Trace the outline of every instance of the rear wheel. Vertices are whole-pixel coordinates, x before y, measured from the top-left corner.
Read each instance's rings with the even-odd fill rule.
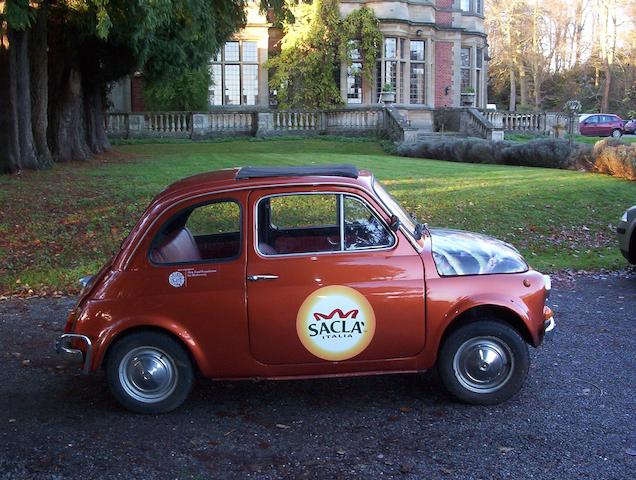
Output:
[[[613,131],[612,129],[611,135],[612,137],[617,138],[621,137],[623,134],[623,132],[619,129],[614,129]]]
[[[193,367],[188,353],[181,344],[167,334],[155,332],[138,332],[126,336],[113,345],[106,362],[106,370],[109,387],[113,395],[125,408],[138,413],[152,414],[169,412],[182,404],[188,396],[193,384]]]
[[[527,375],[529,364],[528,348],[525,342],[513,328],[495,319],[488,319],[474,322],[458,328],[447,337],[439,351],[438,362],[438,370],[443,383],[449,391],[459,399],[468,403],[486,405],[500,403],[510,398],[519,391]]]

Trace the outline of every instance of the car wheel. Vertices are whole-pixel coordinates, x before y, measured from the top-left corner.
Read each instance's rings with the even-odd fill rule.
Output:
[[[619,129],[614,129],[613,131],[612,129],[611,135],[612,137],[617,138],[621,137],[623,134],[623,132]]]
[[[126,336],[113,345],[108,355],[106,363],[106,371],[109,387],[115,398],[126,408],[134,412],[149,414],[165,413],[174,410],[184,402],[192,388],[194,376],[192,363],[188,353],[182,345],[168,335],[156,332],[138,332]]]
[[[521,388],[527,375],[529,364],[529,355],[527,345],[518,332],[506,324],[494,319],[488,319],[470,323],[455,330],[446,338],[440,349],[438,359],[438,369],[441,379],[448,391],[462,401],[473,404],[487,405],[498,404],[514,396]]]

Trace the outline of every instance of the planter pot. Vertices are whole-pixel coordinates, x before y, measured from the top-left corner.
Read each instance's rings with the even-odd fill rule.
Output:
[[[474,106],[475,98],[475,93],[461,93],[461,105],[464,106]]]
[[[381,92],[381,101],[384,103],[394,103],[395,101],[395,92]]]

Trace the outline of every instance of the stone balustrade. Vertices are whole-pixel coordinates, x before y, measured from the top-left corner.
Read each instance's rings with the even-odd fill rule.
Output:
[[[126,113],[110,112],[105,117],[106,133],[113,138],[184,138],[201,139],[235,135],[265,137],[269,136],[330,134],[335,135],[376,135],[384,130],[384,110],[380,107],[372,107],[367,109],[318,111],[314,110],[287,110],[253,111],[241,110],[233,111],[223,110],[205,113],[183,112],[152,112]]]

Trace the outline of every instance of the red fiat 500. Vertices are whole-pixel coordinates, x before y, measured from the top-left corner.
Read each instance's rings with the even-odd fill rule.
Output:
[[[82,355],[85,373],[104,367],[112,394],[129,410],[146,413],[168,412],[182,404],[192,388],[195,372],[214,379],[289,378],[421,372],[436,365],[444,384],[458,399],[475,404],[498,404],[520,390],[529,368],[528,344],[537,347],[554,326],[551,310],[545,306],[550,290],[550,278],[530,269],[516,249],[505,243],[483,235],[454,230],[432,229],[414,222],[371,174],[349,165],[230,169],[193,176],[174,183],[153,200],[116,255],[94,276],[83,279],[84,290],[58,342],[58,351]]]

